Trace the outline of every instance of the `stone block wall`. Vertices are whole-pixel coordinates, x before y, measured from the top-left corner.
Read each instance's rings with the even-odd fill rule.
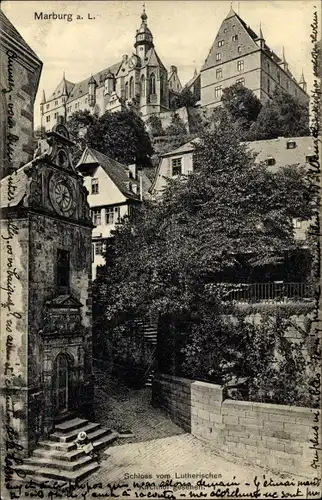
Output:
[[[315,409],[225,399],[223,388],[218,385],[202,382],[188,380],[162,374],[157,376],[153,384],[153,402],[166,410],[175,422],[187,431],[197,437],[215,445],[217,450],[239,457],[258,465],[296,474],[302,474],[309,477],[318,477],[321,470],[314,467],[316,454],[322,452],[314,450],[314,441],[316,432],[321,435],[319,425],[321,418],[320,411]]]

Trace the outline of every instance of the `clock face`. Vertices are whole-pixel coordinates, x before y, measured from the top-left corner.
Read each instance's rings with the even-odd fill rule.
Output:
[[[75,194],[73,185],[68,178],[59,174],[54,174],[51,178],[49,182],[49,194],[51,202],[53,206],[57,213],[66,217],[70,217],[74,213],[76,204]]]

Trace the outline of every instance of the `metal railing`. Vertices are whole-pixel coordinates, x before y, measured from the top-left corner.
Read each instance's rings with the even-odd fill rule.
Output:
[[[275,301],[298,300],[309,299],[313,298],[313,288],[306,283],[296,283],[274,282],[269,283],[254,283],[242,284],[222,283],[222,300],[225,301],[251,302],[266,301],[274,300]]]

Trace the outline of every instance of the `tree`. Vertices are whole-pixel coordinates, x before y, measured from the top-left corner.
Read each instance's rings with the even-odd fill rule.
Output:
[[[197,99],[193,94],[188,88],[184,88],[180,93],[176,101],[176,108],[186,107],[188,108],[193,107],[196,105]]]
[[[96,114],[92,114],[87,110],[83,111],[77,111],[73,113],[67,122],[67,126],[69,131],[71,135],[71,139],[75,142],[75,146],[72,149],[72,154],[75,165],[79,160],[85,148],[88,144],[87,133],[88,129],[96,122],[98,118]]]
[[[297,248],[293,232],[293,218],[310,219],[312,212],[310,190],[305,181],[303,172],[294,167],[275,173],[269,172],[265,166],[256,164],[252,155],[241,142],[232,122],[223,129],[215,126],[213,131],[205,134],[195,152],[195,171],[187,177],[170,181],[161,201],[143,205],[132,218],[118,228],[115,233],[113,264],[103,275],[103,282],[107,283],[109,298],[106,302],[107,314],[110,319],[117,316],[121,311],[133,314],[156,310],[161,314],[186,315],[190,318],[215,301],[220,291],[217,282],[232,271],[242,273],[245,279],[252,274],[252,269],[278,262],[284,251]]]
[[[150,157],[153,153],[153,149],[151,145],[150,139],[146,131],[144,123],[138,115],[132,111],[107,112],[100,117],[93,116],[88,111],[75,113],[68,122],[68,126],[76,140],[77,144],[75,155],[77,161],[77,154],[84,149],[85,145],[92,147],[124,164],[130,164],[135,162],[140,166],[150,166]]]
[[[159,116],[155,114],[152,114],[147,121],[147,123],[150,133],[152,137],[161,136],[165,134],[162,124],[161,120]]]
[[[309,124],[309,116],[308,107],[303,104],[297,99],[289,94],[282,91],[276,87],[273,95],[272,100],[267,101],[262,108],[255,123],[251,126],[250,133],[251,140],[271,139],[281,137],[296,137],[310,135]]]
[[[223,90],[223,94],[221,100],[225,109],[227,110],[233,120],[240,121],[242,126],[246,129],[254,122],[256,121],[262,107],[260,100],[255,95],[251,90],[245,87],[241,83],[237,83]]]

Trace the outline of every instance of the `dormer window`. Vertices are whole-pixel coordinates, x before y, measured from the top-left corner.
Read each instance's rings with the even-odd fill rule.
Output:
[[[172,176],[176,176],[181,175],[182,171],[182,158],[173,158],[171,162]]]
[[[221,53],[217,53],[216,56],[216,61],[220,61],[221,59]]]
[[[265,162],[267,166],[273,166],[277,163],[276,162],[275,158],[271,157],[270,157],[266,159]]]
[[[232,38],[232,41],[236,42],[237,40],[238,42],[238,35],[234,35]]]
[[[222,68],[220,68],[216,70],[216,79],[221,79],[222,77]]]
[[[295,149],[296,147],[296,142],[294,141],[288,141],[286,146],[288,150],[289,149]]]
[[[99,182],[97,178],[93,178],[92,180],[91,178],[91,194],[98,194],[99,192]]]
[[[225,43],[224,40],[220,40],[219,42],[218,40],[218,47],[222,47],[224,44]]]

